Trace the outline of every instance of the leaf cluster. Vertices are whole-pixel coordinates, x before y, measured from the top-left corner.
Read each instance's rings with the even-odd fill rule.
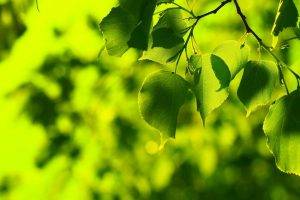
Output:
[[[237,0],[224,0],[214,9],[201,15],[196,15],[191,8],[180,5],[172,0],[120,0],[118,7],[113,8],[100,24],[100,28],[106,41],[106,49],[110,55],[121,56],[130,48],[134,48],[143,52],[141,58],[164,64],[175,62],[174,71],[158,71],[148,76],[141,87],[138,98],[141,115],[147,123],[161,132],[162,138],[175,137],[178,113],[189,93],[193,93],[197,103],[197,107],[204,125],[207,118],[214,110],[222,105],[228,98],[230,85],[238,74],[243,74],[236,92],[238,98],[245,108],[248,116],[255,111],[264,106],[271,106],[264,122],[264,131],[267,137],[270,150],[274,155],[279,168],[288,173],[300,174],[300,76],[282,61],[274,52],[277,45],[278,37],[285,29],[298,26],[299,13],[293,0],[280,0],[272,31],[273,39],[272,45],[267,45],[251,27]],[[203,54],[197,51],[197,43],[194,37],[194,30],[200,20],[210,15],[215,14],[228,4],[234,4],[234,11],[240,18],[247,35],[252,35],[262,49],[264,49],[274,60],[253,60],[249,58],[251,49],[245,42],[237,41],[226,41],[215,48],[212,52]],[[299,87],[294,91],[290,92],[284,76],[284,70],[293,75]],[[184,54],[186,58],[186,72],[185,77],[177,74],[178,63]],[[153,27],[153,17],[156,13],[160,16],[157,22]],[[285,88],[285,94],[281,93],[281,88]],[[192,47],[192,53],[188,50]],[[164,9],[159,9],[162,5]]]

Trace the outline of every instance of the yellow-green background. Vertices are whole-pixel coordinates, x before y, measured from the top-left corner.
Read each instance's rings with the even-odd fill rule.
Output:
[[[109,57],[105,50],[101,51],[104,44],[98,25],[101,20],[117,2],[112,0],[39,0],[39,13],[34,0],[0,0],[0,199],[17,200],[147,199],[300,199],[300,177],[284,174],[277,169],[273,158],[266,146],[266,141],[261,125],[266,112],[265,108],[246,119],[242,105],[236,101],[233,90],[230,99],[209,118],[207,127],[203,128],[192,97],[180,112],[176,139],[167,143],[164,149],[159,150],[160,140],[159,133],[150,127],[140,118],[137,103],[138,90],[147,74],[166,67],[149,62],[137,62],[138,52],[131,50],[121,58]],[[232,6],[228,5],[223,11],[200,22],[196,30],[200,52],[208,52],[225,40],[241,38],[244,32],[242,25]],[[264,38],[267,43],[271,42],[270,32],[277,7],[278,1],[274,0],[256,1],[245,1],[240,2],[253,28]],[[289,64],[297,63],[300,52],[300,43],[294,41],[289,48],[281,51],[282,58]],[[218,5],[218,0],[195,0],[195,13],[202,13]],[[248,43],[252,46],[252,57],[258,57],[256,43],[249,38]],[[180,71],[184,71],[184,61],[180,66]]]

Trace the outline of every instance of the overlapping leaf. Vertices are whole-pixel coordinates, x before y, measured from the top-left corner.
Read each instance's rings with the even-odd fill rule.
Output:
[[[194,69],[201,69],[200,77],[195,82],[194,87],[194,91],[197,101],[197,108],[201,115],[204,124],[207,117],[212,111],[221,106],[223,102],[227,99],[228,95],[228,91],[226,89],[220,90],[220,84],[218,78],[215,76],[214,71],[212,66],[211,55],[207,54],[201,56],[197,55],[193,55],[190,60],[191,60],[190,65],[192,65]]]
[[[155,9],[156,4],[156,0],[141,0],[137,1],[131,0],[120,0],[120,6],[113,8],[109,14],[104,18],[100,24],[100,28],[102,32],[106,42],[106,49],[110,55],[121,56],[131,47],[139,49],[146,50],[148,46],[149,34],[151,28],[152,20],[152,16]]]
[[[250,53],[250,49],[248,45],[242,44],[236,41],[230,40],[231,41],[227,41],[215,48],[213,52],[214,58],[213,62],[218,63],[220,64],[218,65],[212,65],[214,66],[218,66],[221,64],[222,66],[215,70],[214,70],[216,75],[220,81],[221,85],[221,89],[229,86],[230,81],[234,79],[238,72],[244,67],[248,60]]]
[[[280,0],[280,2],[278,10],[275,21],[273,26],[272,33],[274,37],[273,38],[273,46],[276,46],[277,41],[277,37],[285,28],[292,27],[296,27],[297,25],[299,14],[296,6],[293,0]]]
[[[243,68],[244,72],[237,93],[239,98],[246,108],[248,115],[259,107],[273,103],[277,97],[273,94],[278,85],[277,68],[276,63],[265,61],[252,61],[248,62],[250,51],[249,47],[236,41],[228,41],[217,47],[212,54],[207,54],[202,56],[194,55],[190,58],[188,70],[190,75],[189,79],[197,101],[197,106],[204,124],[208,115],[222,104],[228,97],[228,88],[231,82]],[[152,26],[152,16],[156,6],[165,3],[172,3],[174,0],[119,0],[120,5],[112,9],[108,16],[104,18],[100,24],[100,28],[106,41],[106,47],[110,55],[120,56],[131,47],[145,51],[141,59],[147,59],[164,64],[167,62],[175,60],[181,51],[184,44],[184,35],[192,28],[186,23],[179,7],[168,8],[161,13],[160,17],[151,34],[151,42],[149,38]],[[147,77],[139,93],[139,105],[142,116],[147,123],[161,132],[164,138],[175,137],[178,113],[185,100],[188,90],[188,83],[178,75],[165,71],[159,71]],[[288,95],[278,100],[271,106],[264,123],[264,130],[268,138],[268,144],[275,157],[278,167],[283,171],[300,175],[300,93],[299,89]],[[296,27],[299,15],[298,11],[293,0],[280,0],[278,11],[272,31],[273,37],[273,47],[276,43],[278,35],[285,29],[289,27]],[[187,1],[188,5],[194,9],[193,1]]]
[[[249,61],[245,67],[242,79],[239,86],[237,93],[239,98],[246,108],[247,110],[247,115],[256,110],[259,106],[263,106],[268,104],[274,101],[275,95],[274,97],[274,92],[279,82],[277,76],[277,66],[274,62],[268,61]]]
[[[148,46],[149,37],[152,23],[152,16],[156,6],[156,0],[147,0],[143,6],[141,16],[139,21],[137,25],[131,34],[131,37],[129,41],[128,40],[128,45],[131,47],[143,50],[147,50]]]
[[[160,4],[167,3],[171,3],[175,1],[173,0],[157,0],[157,4],[159,5]]]
[[[130,39],[131,33],[135,26],[136,20],[133,16],[120,7],[117,7],[112,9],[108,16],[105,17],[100,24],[100,28],[106,41],[106,48],[109,54],[111,55],[120,56],[124,54],[128,49],[129,47],[127,43],[128,40]]]
[[[184,42],[183,37],[187,30],[188,24],[183,20],[183,15],[181,10],[177,9],[169,9],[164,12],[157,23],[154,27],[152,33],[152,48],[144,52],[141,58],[143,60],[147,59],[148,60],[154,61],[162,64],[166,64],[170,59],[173,56],[182,48]]]

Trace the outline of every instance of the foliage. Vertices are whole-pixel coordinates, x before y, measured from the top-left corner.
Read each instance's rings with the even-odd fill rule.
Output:
[[[298,24],[298,11],[293,0],[280,0],[279,6],[272,30],[273,37],[273,47],[269,47],[251,27],[240,5],[238,0],[223,0],[215,9],[200,15],[196,15],[191,8],[182,6],[174,1],[156,1],[158,9],[161,5],[168,5],[159,12],[159,19],[153,29],[149,28],[154,14],[153,1],[149,1],[150,6],[145,5],[141,7],[142,11],[139,20],[134,20],[136,27],[134,31],[127,24],[132,24],[127,16],[134,15],[132,11],[127,14],[118,9],[123,5],[130,6],[132,2],[123,0],[118,8],[113,8],[109,15],[100,23],[100,27],[106,40],[106,46],[111,55],[122,55],[125,51],[121,50],[116,52],[110,50],[114,47],[119,47],[125,44],[131,47],[146,50],[157,47],[169,49],[181,44],[177,51],[166,62],[177,62],[173,73],[177,74],[178,65],[183,54],[185,54],[187,61],[185,75],[194,76],[188,88],[194,93],[197,103],[197,108],[204,124],[211,112],[222,105],[228,97],[228,87],[237,74],[243,69],[243,76],[237,91],[237,95],[246,108],[248,116],[260,107],[274,103],[280,105],[281,110],[292,110],[282,116],[278,109],[272,107],[265,123],[267,136],[280,135],[271,140],[271,149],[274,153],[278,166],[286,172],[293,173],[300,175],[299,148],[297,138],[300,134],[299,123],[296,118],[293,127],[293,138],[289,137],[289,130],[277,128],[285,126],[285,117],[289,121],[300,105],[295,103],[291,104],[292,108],[280,102],[277,91],[281,84],[286,87],[287,98],[291,98],[289,90],[283,72],[284,68],[288,70],[298,82],[298,89],[291,94],[296,95],[300,90],[300,76],[282,61],[274,52],[279,34],[287,28],[291,27],[296,28]],[[186,89],[182,89],[184,81],[180,84],[175,76],[170,74],[165,76],[160,73],[147,78],[140,92],[141,97],[146,90],[148,96],[139,99],[141,113],[146,122],[161,131],[164,136],[175,137],[176,121],[179,108],[183,105],[184,96],[187,95]],[[229,4],[233,4],[233,9],[240,18],[246,30],[246,35],[252,35],[257,41],[259,46],[272,56],[274,61],[253,60],[249,59],[249,48],[244,41],[232,41],[224,43],[215,49],[212,54],[205,54],[199,55],[195,47],[194,30],[198,23],[208,16],[217,13]],[[274,121],[283,120],[282,124],[268,125],[269,117]],[[152,46],[148,41],[148,36],[152,36]],[[192,56],[188,48],[190,44],[193,49]],[[123,38],[118,35],[130,35],[130,31],[132,36]],[[288,142],[280,142],[283,138],[289,138]],[[114,16],[125,15],[118,20]],[[135,39],[136,35],[142,37]],[[153,61],[157,59],[146,58]],[[181,13],[175,14],[174,10]],[[164,57],[163,52],[159,56]],[[273,114],[276,110],[279,114]],[[138,35],[136,30],[141,31]],[[185,16],[180,19],[180,15]],[[188,19],[188,23],[183,22]],[[291,149],[289,151],[283,149]]]
[[[104,49],[105,39],[99,29],[99,23],[108,16],[112,8],[121,8],[125,13],[135,8],[126,6],[127,0],[38,0],[38,10],[35,0],[0,0],[0,171],[0,200],[64,200],[161,199],[171,200],[208,199],[264,199],[268,200],[289,199],[300,199],[300,176],[283,173],[275,167],[273,157],[266,144],[267,135],[270,149],[281,133],[274,119],[278,119],[275,113],[287,119],[297,119],[297,109],[282,110],[284,104],[297,105],[297,80],[292,72],[300,74],[299,61],[300,43],[296,40],[300,35],[299,28],[286,28],[278,36],[277,47],[272,52],[293,70],[283,67],[282,74],[266,81],[266,87],[275,80],[276,85],[283,83],[277,79],[283,75],[291,97],[287,95],[284,87],[271,91],[279,106],[273,104],[273,99],[265,106],[260,106],[247,117],[244,103],[238,93],[244,70],[249,60],[267,65],[276,66],[267,70],[267,75],[277,73],[277,63],[265,50],[259,51],[255,38],[243,35],[245,28],[232,3],[228,3],[218,12],[201,19],[195,27],[188,44],[188,61],[183,50],[175,75],[176,53],[181,51],[189,34],[181,31],[193,25],[196,20],[190,19],[189,13],[164,0],[155,9],[150,29],[148,50],[130,48],[121,56],[110,56],[108,51]],[[180,83],[185,82],[190,90],[184,95],[178,95],[186,100],[178,112],[176,123],[176,140],[168,140],[164,149],[160,147],[159,134],[141,118],[137,99],[146,77],[162,73]],[[267,44],[272,43],[272,30],[279,1],[269,0],[260,1],[238,1],[251,27]],[[201,67],[207,68],[205,73],[212,74],[215,92],[226,91],[227,98],[221,106],[213,110],[205,119],[206,127],[202,126],[192,85],[197,86],[200,95]],[[175,0],[176,4],[198,16],[219,6],[221,0]],[[282,135],[280,142],[288,142],[288,138],[296,136],[293,130],[298,124],[285,121],[283,128],[288,136]],[[280,152],[272,148],[272,153],[290,158],[290,167],[297,155],[284,152],[297,146],[291,146]],[[264,95],[251,98],[251,102],[264,101],[270,90],[263,87]],[[269,120],[262,125],[272,103]],[[174,88],[173,84],[162,80],[162,85]],[[140,21],[140,9],[133,18]],[[199,61],[200,57],[206,57],[205,66]],[[134,0],[132,6],[138,6],[139,1]],[[159,94],[168,96],[169,92]],[[210,105],[216,104],[214,98]],[[297,8],[300,2],[295,1]],[[130,46],[126,43],[122,48]],[[158,32],[153,34],[155,27]]]

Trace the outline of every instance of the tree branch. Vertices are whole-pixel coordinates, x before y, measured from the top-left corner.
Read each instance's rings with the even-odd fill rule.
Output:
[[[176,75],[177,71],[178,65],[182,54],[185,49],[187,55],[187,47],[190,40],[193,36],[193,34],[194,30],[200,19],[204,18],[205,17],[210,15],[215,14],[222,8],[227,4],[233,1],[231,0],[224,0],[219,6],[212,10],[208,12],[198,16],[193,17],[190,19],[196,19],[196,20],[191,26],[187,28],[187,32],[189,31],[188,37],[187,38],[183,46],[175,55],[176,56],[178,56],[174,72]]]
[[[234,4],[236,8],[237,13],[240,17],[242,20],[245,27],[247,33],[252,34],[262,47],[275,59],[277,63],[282,63],[282,61],[272,52],[271,47],[270,47],[263,42],[263,41],[249,25],[246,17],[243,13],[239,4],[237,0],[233,0]]]
[[[289,94],[289,90],[288,89],[287,84],[283,75],[282,67],[286,67],[295,77],[297,81],[298,85],[298,89],[300,86],[300,81],[299,83],[300,77],[300,76],[290,68],[274,54],[271,47],[267,46],[254,30],[248,24],[246,16],[244,15],[238,2],[238,0],[233,0],[234,4],[235,5],[237,14],[239,15],[242,20],[245,27],[247,33],[252,34],[261,46],[276,60],[279,72],[280,78],[282,81],[286,89],[287,93],[288,94]]]
[[[267,45],[265,45],[263,41],[248,24],[246,16],[244,15],[239,4],[237,0],[233,0],[234,4],[236,8],[237,13],[241,18],[243,22],[246,29],[246,32],[252,34],[256,39],[262,46],[267,47]]]
[[[200,19],[212,14],[215,14],[222,8],[227,4],[233,1],[231,0],[224,0],[218,7],[213,10],[201,15],[196,17],[197,20],[201,20]]]

